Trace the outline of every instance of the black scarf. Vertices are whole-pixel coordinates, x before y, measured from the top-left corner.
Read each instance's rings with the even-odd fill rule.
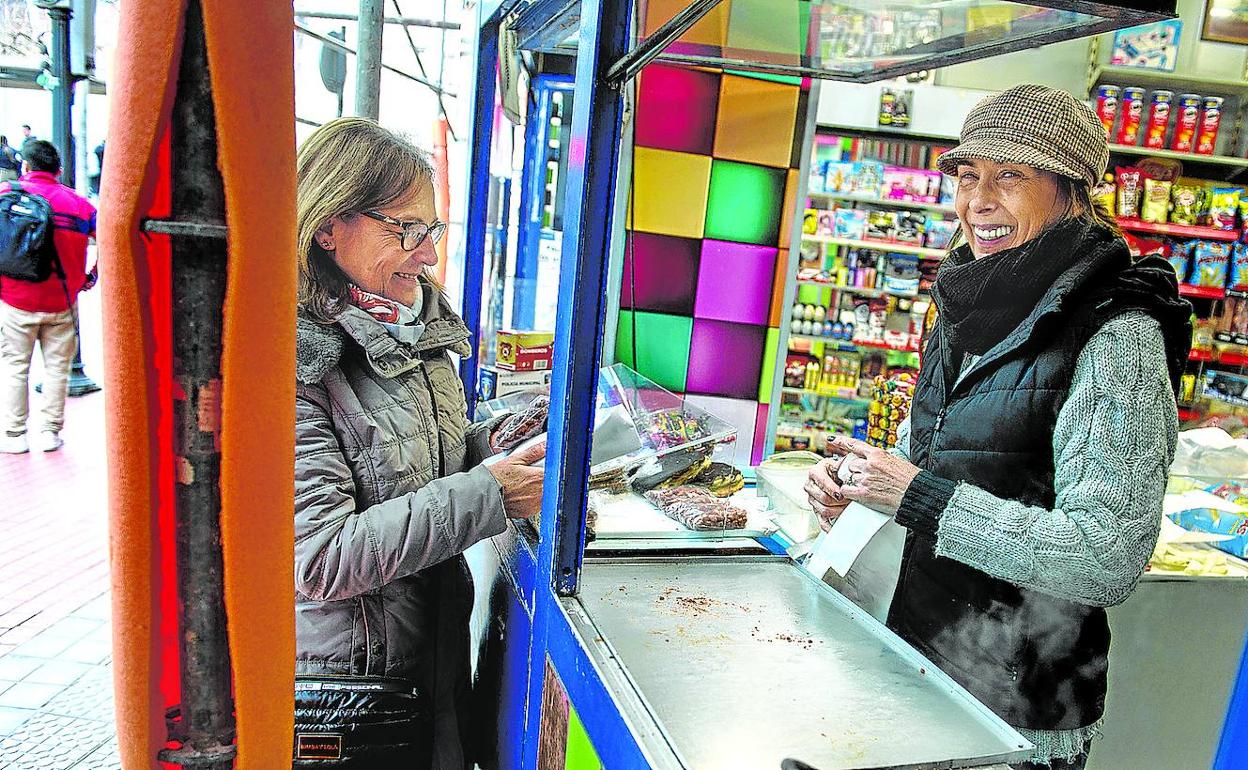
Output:
[[[1094,258],[1107,239],[1099,237],[1105,229],[1083,219],[1071,218],[1062,221],[1020,246],[975,259],[968,243],[953,250],[942,264],[932,289],[932,297],[938,309],[941,330],[956,354],[982,355],[1007,336],[1030,314],[1058,278],[1078,262]]]

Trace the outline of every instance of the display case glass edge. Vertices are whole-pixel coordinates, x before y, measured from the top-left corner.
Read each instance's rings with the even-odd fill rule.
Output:
[[[785,310],[792,307],[798,289],[797,278],[797,267],[800,259],[803,218],[796,210],[792,216],[788,258],[784,280],[782,319],[777,335],[776,363],[773,369],[770,399],[767,414],[767,425],[762,456],[764,460],[774,452],[784,376],[784,362],[787,356],[790,328]],[[802,145],[794,205],[803,209],[809,192],[809,179],[817,129],[817,105],[823,83],[818,80],[811,80],[809,100],[810,108],[806,110],[805,123],[802,129]]]

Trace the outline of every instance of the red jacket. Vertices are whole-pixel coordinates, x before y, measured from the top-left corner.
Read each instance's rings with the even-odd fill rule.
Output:
[[[88,240],[95,237],[96,221],[96,209],[89,201],[58,181],[56,173],[35,171],[21,177],[20,181],[25,191],[41,196],[48,200],[53,210],[54,243],[64,269],[69,296],[75,298],[87,282],[86,259]],[[65,289],[55,274],[43,282],[31,282],[0,277],[0,301],[13,307],[30,312],[60,312],[69,308]],[[11,188],[7,182],[0,185],[0,193],[8,192]]]

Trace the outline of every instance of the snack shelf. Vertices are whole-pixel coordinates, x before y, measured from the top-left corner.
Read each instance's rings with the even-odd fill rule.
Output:
[[[1116,65],[1102,65],[1095,71],[1093,79],[1097,84],[1108,83],[1139,86],[1154,89],[1159,88],[1178,92],[1206,93],[1228,96],[1234,95],[1248,96],[1248,81],[1213,78],[1205,78],[1186,76],[1172,72],[1152,71],[1145,68]]]
[[[1228,156],[1206,155],[1189,152],[1160,149],[1154,149],[1138,146],[1115,144],[1109,144],[1110,153],[1117,153],[1150,157],[1169,158],[1192,162],[1241,168],[1248,168],[1248,158],[1241,158]]]
[[[1119,225],[1122,229],[1139,232],[1145,232],[1184,237],[1230,242],[1237,240],[1240,234],[1237,230],[1226,230],[1212,227],[1183,225],[1168,223],[1164,224],[1148,222],[1135,218],[1118,218]]]
[[[1194,361],[1209,362],[1214,361],[1214,354],[1210,351],[1193,350],[1189,351],[1188,361]]]
[[[1248,353],[1229,351],[1222,351],[1218,357],[1218,362],[1225,365],[1232,366],[1248,366]]]
[[[880,241],[849,239],[803,233],[802,240],[816,242],[820,242],[834,245],[896,253],[914,254],[924,258],[933,259],[943,259],[946,254],[945,250],[927,248],[909,244]]]
[[[1183,283],[1179,285],[1179,294],[1184,297],[1204,299],[1224,299],[1226,295],[1225,289],[1220,287],[1211,287],[1197,286]]]
[[[871,403],[869,399],[865,399],[838,394],[830,394],[802,388],[784,387],[780,389],[783,394],[805,396],[830,400],[857,405],[868,405]]]
[[[789,340],[796,340],[834,344],[841,350],[848,352],[855,348],[873,349],[901,353],[916,354],[920,351],[895,347],[882,343],[840,340],[832,337],[828,337],[790,333]]]
[[[811,191],[806,194],[810,199],[818,199],[870,204],[874,204],[918,210],[930,211],[953,215],[955,211],[953,206],[946,204],[933,203],[883,198],[876,196],[861,194],[817,192]]]
[[[797,284],[803,286],[812,286],[831,289],[836,291],[870,297],[893,296],[906,299],[914,299],[924,292],[906,292],[872,288],[847,286],[831,283],[812,280],[798,280]]]

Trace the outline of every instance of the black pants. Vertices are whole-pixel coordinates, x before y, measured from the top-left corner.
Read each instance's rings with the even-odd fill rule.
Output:
[[[1054,759],[1048,766],[1031,762],[1026,762],[1011,766],[1015,770],[1084,770],[1087,760],[1087,753],[1078,757],[1073,761],[1067,761],[1059,759]]]

